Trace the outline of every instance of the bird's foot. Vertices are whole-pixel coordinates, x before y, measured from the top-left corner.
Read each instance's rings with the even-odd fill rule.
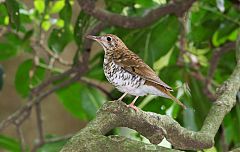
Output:
[[[129,108],[131,108],[137,112],[138,110],[138,109],[134,104],[130,104],[126,106]]]

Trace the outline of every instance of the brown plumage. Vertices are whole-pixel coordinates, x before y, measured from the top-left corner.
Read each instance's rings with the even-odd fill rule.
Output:
[[[120,91],[125,93],[118,99],[121,101],[126,94],[130,94],[136,96],[132,103],[128,106],[137,111],[137,108],[133,105],[139,96],[143,96],[149,94],[166,97],[171,99],[176,102],[180,105],[185,109],[187,108],[177,99],[169,92],[174,90],[172,88],[162,81],[152,69],[146,64],[144,62],[140,57],[128,49],[126,45],[122,41],[121,39],[116,36],[111,34],[100,36],[88,36],[86,37],[92,39],[100,43],[104,49],[105,53],[103,66],[105,75],[108,81],[116,87]]]

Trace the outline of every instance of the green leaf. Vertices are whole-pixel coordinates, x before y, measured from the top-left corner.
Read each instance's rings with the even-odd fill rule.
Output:
[[[208,112],[210,107],[210,103],[206,96],[206,95],[203,94],[202,84],[194,78],[193,79],[191,75],[190,78],[189,86],[191,89],[192,99],[191,97],[192,102],[190,102],[190,103],[192,107],[191,111],[194,112],[195,122],[198,130],[201,127],[204,120]],[[199,98],[203,99],[202,100],[202,102],[199,102]],[[185,73],[186,75],[186,72]]]
[[[90,78],[92,78],[98,80],[105,80],[105,78],[104,73],[102,68],[102,64],[97,64],[90,69],[92,70],[89,70],[86,76]]]
[[[59,14],[60,17],[63,21],[64,19],[64,26],[67,27],[68,27],[71,22],[72,12],[72,8],[69,0],[65,0],[65,4],[63,8],[61,10]]]
[[[39,13],[43,13],[45,8],[45,4],[44,0],[34,0],[34,6],[35,8]]]
[[[220,45],[225,43],[230,37],[231,39],[231,35],[234,31],[235,33],[235,31],[237,27],[235,24],[229,23],[223,23],[218,30],[217,29],[212,38],[212,42],[215,47],[221,46]]]
[[[60,29],[53,29],[53,30],[50,35],[48,40],[48,44],[49,48],[55,52],[60,53],[61,53],[67,44],[71,41],[73,37],[71,31],[67,28],[62,28]]]
[[[174,48],[172,48],[169,52],[160,58],[156,61],[155,61],[153,65],[153,69],[158,72],[163,68],[168,65],[170,58]]]
[[[77,20],[75,24],[74,31],[74,38],[77,44],[80,45],[81,45],[83,40],[83,36],[86,31],[88,28],[90,24],[90,20],[91,16],[90,16],[84,12],[82,11],[81,11],[78,16]]]
[[[155,2],[154,4],[154,1],[150,0],[145,1],[147,0],[135,0],[136,2],[137,5],[138,3],[141,7],[145,7],[145,8],[154,6]]]
[[[204,149],[203,152],[217,152],[217,150],[215,146],[213,147],[208,149]]]
[[[5,8],[4,4],[0,3],[0,13],[1,11],[0,16],[0,25],[8,25],[9,21],[8,13],[6,7]]]
[[[123,9],[129,6],[133,6],[135,2],[131,0],[123,0],[125,1],[119,0],[113,0],[115,1],[111,0],[105,0],[105,2],[107,10],[109,10],[116,13],[121,13]]]
[[[15,0],[8,0],[4,3],[6,3],[6,5],[10,19],[10,23],[12,27],[16,28],[18,30],[20,26],[20,19],[19,6],[18,2]]]
[[[17,34],[13,33],[6,33],[3,37],[2,42],[4,43],[0,43],[0,60],[5,60],[10,58],[16,55],[17,55],[18,51],[23,45],[23,43],[21,39]]]
[[[56,23],[56,24],[59,28],[63,28],[64,26],[64,20],[60,19],[58,19]]]
[[[46,20],[42,22],[41,27],[46,31],[48,31],[49,30],[51,26],[51,22],[48,20]]]
[[[6,43],[0,43],[0,61],[3,60],[9,59],[10,58],[16,55],[17,54],[17,50],[13,45]]]
[[[133,31],[127,32],[129,31],[120,31],[121,33],[125,32],[129,33],[126,38],[131,50],[139,52],[139,56],[143,58],[143,59],[148,65],[152,66],[155,61],[166,54],[175,44],[178,38],[178,36],[180,29],[180,25],[178,19],[174,16],[167,16],[162,19],[158,22],[152,26],[146,29],[144,29]]]
[[[43,79],[44,79],[45,73],[45,69],[39,67],[35,67],[34,63],[32,59],[27,59],[29,60],[25,60],[22,64],[19,65],[17,72],[15,76],[15,86],[17,91],[22,97],[26,97],[29,95],[30,91],[30,87],[36,86],[36,85],[40,84]],[[33,74],[32,78],[30,78],[30,75],[32,72]]]
[[[198,128],[195,121],[195,113],[193,109],[187,108],[189,109],[184,110],[183,113],[183,119],[184,127],[191,130],[196,131],[198,130]]]
[[[201,44],[207,41],[212,38],[212,36],[216,30],[219,26],[221,22],[220,17],[213,13],[210,13],[206,10],[202,9],[198,9],[198,11],[190,13],[190,21],[191,25],[190,27],[190,31],[188,34],[188,38],[196,44]]]
[[[145,97],[143,101],[145,103],[141,104],[140,103],[140,107],[142,107],[144,111],[149,111],[161,114],[166,114],[166,110],[171,106],[173,102],[172,103],[170,99],[167,99],[162,97],[158,97],[149,96]],[[139,101],[136,101],[141,103],[140,99]]]
[[[165,54],[173,47],[176,42],[178,38],[178,35],[180,31],[180,25],[178,20],[177,17],[173,16],[168,16],[170,17],[165,18],[162,20],[153,28],[152,33],[150,40],[150,45],[149,49],[153,52],[152,56],[153,60],[157,59],[161,56]]]
[[[94,118],[97,110],[98,110],[100,106],[105,100],[105,99],[101,93],[97,90],[93,88],[90,88],[86,86],[78,84],[79,83],[75,83],[71,85],[56,92],[56,93],[60,99],[60,100],[63,104],[65,108],[69,111],[75,116],[81,119],[86,120],[90,120]]]
[[[17,34],[13,33],[8,33],[4,35],[6,40],[4,40],[13,46],[17,49],[21,47],[22,43],[22,40],[21,39]]]
[[[45,145],[41,146],[42,147],[38,149],[37,152],[56,152],[60,151],[67,141],[68,140],[61,140],[63,141],[59,141],[51,143],[43,144]]]
[[[1,149],[1,148],[5,150],[7,150],[11,152],[21,152],[20,143],[15,140],[15,139],[2,135],[0,135],[0,151]]]
[[[59,0],[55,2],[54,3],[53,5],[50,9],[50,13],[57,13],[63,8],[65,4],[64,0]],[[68,13],[70,13],[69,11]]]

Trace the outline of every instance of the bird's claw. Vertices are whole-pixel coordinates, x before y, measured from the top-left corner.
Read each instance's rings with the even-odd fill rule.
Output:
[[[131,108],[137,112],[138,110],[138,109],[135,105],[131,104],[127,105],[128,108]]]

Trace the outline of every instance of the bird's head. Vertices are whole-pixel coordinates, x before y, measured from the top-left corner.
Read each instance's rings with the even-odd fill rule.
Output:
[[[100,45],[101,44],[105,51],[105,52],[109,51],[113,51],[118,48],[126,48],[126,46],[122,41],[122,40],[115,35],[109,34],[105,34],[107,35],[97,36],[88,35],[87,38],[97,41]]]

